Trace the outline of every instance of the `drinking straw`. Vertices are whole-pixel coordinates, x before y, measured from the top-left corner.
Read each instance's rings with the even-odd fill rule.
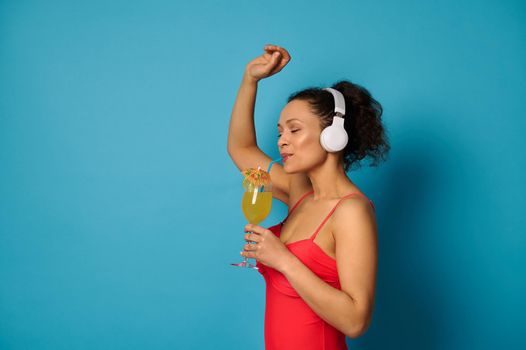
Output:
[[[253,193],[252,201],[252,205],[254,205],[256,201],[258,191],[258,187],[256,185]],[[259,165],[257,171],[258,171],[258,173],[261,168]]]
[[[270,170],[272,166],[274,163],[282,160],[281,156],[280,158],[278,158],[276,159],[271,161],[268,168],[267,172],[270,173]]]
[[[270,175],[270,171],[273,164],[277,162],[282,160],[282,158],[280,157],[276,159],[271,161],[267,170],[267,174],[268,172]],[[262,192],[264,189],[264,187],[262,187]],[[258,168],[259,170],[259,167]]]

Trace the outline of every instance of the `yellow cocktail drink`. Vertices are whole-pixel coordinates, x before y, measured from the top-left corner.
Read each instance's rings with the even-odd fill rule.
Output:
[[[259,192],[255,193],[252,191],[247,191],[243,193],[242,204],[242,209],[245,216],[247,220],[250,224],[258,224],[265,219],[271,210],[272,202],[272,192]]]
[[[244,177],[242,185],[244,189],[241,206],[245,217],[250,224],[258,225],[267,217],[271,210],[272,202],[272,186],[269,171],[266,172],[259,167],[257,169],[251,168],[246,169],[241,172]],[[230,265],[241,267],[257,269],[259,268],[257,266],[248,262],[248,258],[244,256],[243,261],[239,263],[233,263]],[[256,244],[256,242],[247,240],[247,242]],[[253,234],[254,232],[248,231],[248,233]]]

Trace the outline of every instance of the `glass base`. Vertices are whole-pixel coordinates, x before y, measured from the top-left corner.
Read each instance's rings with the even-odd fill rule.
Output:
[[[232,266],[234,266],[248,268],[252,268],[258,270],[260,269],[255,265],[247,262],[243,261],[244,262],[236,263],[231,263]]]

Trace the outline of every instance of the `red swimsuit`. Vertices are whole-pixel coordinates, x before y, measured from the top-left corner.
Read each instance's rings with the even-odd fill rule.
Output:
[[[320,318],[295,291],[283,274],[274,269],[257,262],[258,270],[263,276],[266,282],[266,298],[264,332],[265,350],[338,350],[347,349],[344,334]],[[286,244],[287,248],[314,273],[324,281],[335,288],[341,289],[338,276],[336,260],[325,253],[314,241],[317,234],[324,224],[329,218],[343,199],[360,193],[353,193],[341,198],[310,238]],[[305,197],[315,191],[311,191],[303,195],[292,208],[285,219],[280,223],[269,228],[276,236],[280,236],[282,226],[289,216]],[[374,203],[370,202],[374,210]]]

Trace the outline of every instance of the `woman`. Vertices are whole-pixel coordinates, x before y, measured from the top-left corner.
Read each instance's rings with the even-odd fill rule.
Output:
[[[373,310],[377,261],[377,230],[373,204],[345,174],[348,169],[366,156],[371,156],[376,162],[390,151],[381,121],[382,108],[366,89],[345,80],[331,86],[344,95],[346,112],[344,124],[349,140],[344,149],[338,152],[327,152],[320,143],[320,134],[325,127],[331,124],[334,116],[335,100],[331,93],[319,88],[310,88],[291,95],[281,113],[278,125],[278,147],[283,159],[283,166],[275,163],[270,170],[273,197],[289,206],[289,214],[283,222],[268,229],[255,225],[245,225],[245,239],[256,244],[246,244],[240,255],[256,259],[259,270],[266,280],[265,342],[267,350],[346,349],[345,336],[356,338],[363,334],[370,324]],[[275,45],[265,45],[263,54],[247,64],[231,116],[228,139],[228,152],[239,170],[261,166],[265,170],[272,160],[257,147],[253,116],[258,82],[279,72],[291,59],[286,49]]]

